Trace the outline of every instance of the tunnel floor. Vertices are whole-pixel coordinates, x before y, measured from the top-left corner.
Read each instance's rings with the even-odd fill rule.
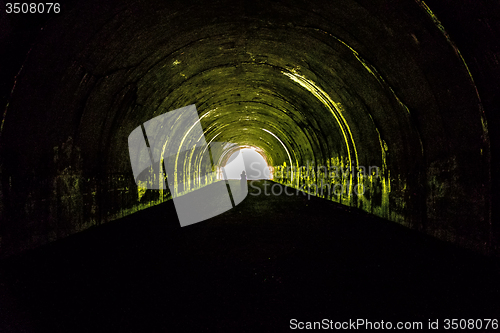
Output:
[[[497,262],[437,240],[391,222],[372,217],[360,211],[318,198],[299,195],[264,196],[264,185],[276,184],[269,181],[253,182],[246,199],[232,210],[204,222],[181,228],[171,201],[80,233],[2,262],[2,332],[171,332],[184,331],[273,332],[290,331],[290,319],[307,322],[323,320],[346,321],[360,318],[376,321],[422,321],[426,326],[429,320],[452,318],[464,319],[497,318],[500,313],[499,269]]]

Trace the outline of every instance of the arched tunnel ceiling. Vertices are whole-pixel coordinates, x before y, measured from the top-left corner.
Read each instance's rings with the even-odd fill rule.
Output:
[[[382,164],[378,134],[398,157],[395,167],[407,162],[410,157],[421,155],[420,141],[431,136],[433,149],[426,149],[426,154],[449,152],[449,126],[455,133],[458,126],[472,130],[466,113],[457,110],[475,107],[477,112],[468,112],[475,125],[476,153],[480,152],[482,130],[478,115],[477,100],[465,68],[434,24],[423,11],[418,19],[401,9],[387,18],[373,15],[358,2],[344,1],[330,5],[315,3],[278,4],[232,4],[221,2],[204,6],[180,4],[152,4],[144,2],[130,2],[92,16],[93,25],[82,19],[81,8],[49,26],[41,44],[32,51],[30,58],[39,58],[31,64],[38,67],[35,72],[25,68],[30,96],[34,94],[32,84],[38,80],[40,97],[31,101],[40,109],[40,98],[50,105],[38,112],[48,112],[44,126],[58,128],[54,145],[64,141],[64,136],[72,135],[88,153],[111,148],[109,140],[118,140],[112,149],[126,154],[123,137],[139,124],[161,113],[190,104],[196,104],[203,118],[206,127],[216,129],[207,133],[207,139],[222,132],[222,139],[246,144],[279,146],[260,128],[266,128],[287,142],[299,162],[326,158],[335,153],[342,156],[349,155],[361,165]],[[85,28],[68,31],[54,27],[70,23]],[[114,159],[122,163],[121,170],[127,166],[127,155]],[[281,164],[286,158],[279,151],[274,164]],[[45,70],[44,80],[28,77]],[[454,139],[470,144],[460,133]],[[73,133],[61,133],[71,123]],[[464,114],[457,121],[450,112]],[[47,66],[39,67],[40,60],[52,63]],[[85,5],[89,11],[96,4]],[[46,77],[59,77],[48,82]],[[437,54],[444,60],[433,59]]]
[[[419,1],[400,1],[394,6],[380,2],[345,0],[332,2],[318,1],[222,1],[206,2],[190,1],[156,2],[143,0],[107,2],[88,1],[51,20],[40,33],[19,75],[7,109],[1,139],[10,143],[6,151],[15,156],[10,166],[12,174],[50,173],[54,148],[72,138],[81,151],[81,169],[84,174],[131,173],[126,138],[138,126],[157,115],[191,104],[196,104],[207,141],[214,140],[261,148],[271,165],[306,165],[309,161],[319,165],[380,166],[386,192],[391,190],[395,197],[386,202],[403,217],[394,217],[388,212],[378,214],[390,219],[420,224],[427,219],[445,220],[462,213],[457,207],[471,200],[477,206],[470,212],[488,224],[487,182],[489,175],[489,146],[487,129],[479,98],[466,65],[425,4]],[[454,201],[441,212],[429,206],[429,190],[433,185],[454,193]]]

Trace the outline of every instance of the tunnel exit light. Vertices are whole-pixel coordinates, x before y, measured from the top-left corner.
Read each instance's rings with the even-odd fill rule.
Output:
[[[253,148],[244,148],[233,153],[224,167],[228,179],[241,179],[241,174],[243,170],[246,170],[246,177],[248,180],[267,179],[272,179],[272,176],[269,165],[262,155]],[[237,155],[242,155],[242,159],[235,159]]]

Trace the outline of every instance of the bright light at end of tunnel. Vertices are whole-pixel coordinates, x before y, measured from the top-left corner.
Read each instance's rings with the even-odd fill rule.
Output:
[[[246,169],[246,175],[248,180],[265,179],[271,179],[271,173],[268,165],[266,161],[262,155],[252,148],[244,148],[234,152],[233,155],[240,153],[243,158],[235,158],[232,155],[229,159],[230,162],[226,164],[224,168],[228,179],[240,179],[242,171]]]

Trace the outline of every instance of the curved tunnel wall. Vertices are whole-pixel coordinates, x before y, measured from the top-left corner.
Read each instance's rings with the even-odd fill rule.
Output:
[[[138,126],[159,114],[195,103],[207,142],[215,141],[259,148],[274,168],[275,180],[294,187],[340,183],[346,185],[344,193],[324,197],[486,253],[492,248],[489,190],[490,165],[488,133],[480,101],[468,69],[430,9],[421,1],[401,1],[391,9],[366,1],[343,0],[328,4],[318,1],[270,2],[154,3],[146,1],[109,2],[105,5],[89,2],[50,21],[40,33],[18,77],[8,105],[1,134],[2,162],[2,253],[9,253],[39,245],[170,199],[167,192],[142,191],[133,180],[126,138]],[[345,172],[339,175],[306,172],[302,166],[324,166]],[[353,195],[354,184],[362,183],[367,191],[361,196]],[[378,167],[378,176],[369,174],[369,167]]]

